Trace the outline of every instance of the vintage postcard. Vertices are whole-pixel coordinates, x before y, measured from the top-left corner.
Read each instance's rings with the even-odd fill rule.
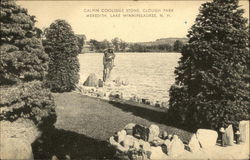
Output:
[[[249,159],[249,121],[250,117],[249,100],[249,1],[245,0],[199,0],[125,1],[45,0],[1,0],[1,15],[0,100],[0,159],[49,159],[53,160],[96,159],[162,160],[169,159],[215,159]]]

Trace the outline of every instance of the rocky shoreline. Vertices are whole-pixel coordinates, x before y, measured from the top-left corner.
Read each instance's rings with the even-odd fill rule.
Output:
[[[110,81],[104,83],[102,80],[97,78],[95,74],[90,74],[89,76],[83,84],[79,83],[77,86],[78,91],[82,94],[88,96],[92,97],[96,97],[102,99],[114,101],[121,100],[127,101],[135,103],[142,104],[158,108],[168,109],[168,102],[166,101],[155,100],[144,97],[141,97],[137,95],[132,93],[129,90],[128,85],[129,87],[129,83],[127,80],[123,80],[119,78],[119,77],[114,80],[110,80]]]

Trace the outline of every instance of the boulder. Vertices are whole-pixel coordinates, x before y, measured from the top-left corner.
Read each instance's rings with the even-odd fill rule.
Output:
[[[130,96],[130,101],[135,102],[137,102],[138,98],[138,96],[134,95],[131,97]]]
[[[148,105],[155,106],[155,101],[154,100],[150,100],[150,104]]]
[[[129,85],[129,81],[127,80],[122,80],[122,85],[126,86]]]
[[[105,97],[106,93],[105,92],[101,90],[97,90],[96,92],[96,96],[101,98],[104,97]]]
[[[234,145],[234,134],[232,125],[229,125],[226,129],[224,134],[225,134],[224,138],[225,136],[224,144],[227,145]]]
[[[124,128],[125,132],[126,130],[127,135],[133,135],[133,129],[136,124],[132,123],[127,124]]]
[[[141,125],[136,124],[133,128],[133,136],[139,139],[141,139],[145,141],[148,141],[149,131],[149,129],[148,128]]]
[[[129,81],[124,79],[122,79],[119,77],[118,77],[114,80],[112,81],[115,82],[115,85],[118,86],[124,85],[125,86],[129,85]]]
[[[165,131],[163,131],[161,135],[161,138],[165,140],[168,138],[168,133]]]
[[[70,155],[65,155],[65,160],[71,160],[71,159]]]
[[[142,99],[142,104],[145,104],[147,99],[143,98]]]
[[[109,143],[114,146],[117,144],[117,141],[116,141],[114,136],[113,136],[109,138]]]
[[[59,160],[54,154],[51,159],[52,160]]]
[[[151,103],[150,100],[146,100],[145,104],[148,105],[152,104]]]
[[[185,152],[185,147],[182,141],[176,136],[174,136],[172,141],[171,142],[169,146],[168,153],[168,155],[172,157],[176,157],[184,152]]]
[[[168,102],[162,102],[161,105],[161,107],[166,108],[170,107],[168,106]]]
[[[122,99],[123,97],[123,93],[119,91],[113,91],[109,94],[109,98],[112,99]]]
[[[151,142],[150,140],[150,144],[153,146],[160,146],[164,144],[164,140],[158,137],[155,137]]]
[[[239,125],[240,137],[240,141],[244,143],[246,142],[249,143],[249,121],[240,121]]]
[[[216,143],[218,136],[217,132],[213,130],[205,129],[198,129],[196,133],[197,138],[202,148],[208,148],[213,147],[217,144]]]
[[[94,73],[91,73],[83,84],[85,86],[99,87],[98,86],[98,79]]]
[[[17,138],[4,138],[6,139],[1,139],[0,148],[0,159],[26,159],[31,160],[29,159],[34,159],[33,156],[31,145],[29,142],[23,139]]]
[[[134,147],[137,151],[138,150],[140,149],[140,145],[138,141],[134,141],[133,144],[133,149]]]
[[[172,139],[175,140],[173,139],[178,139],[180,138],[176,135],[173,135]]]
[[[149,142],[155,139],[155,137],[158,137],[160,132],[160,130],[158,126],[154,124],[152,124],[149,128],[149,133],[148,140]]]
[[[150,100],[146,98],[142,98],[141,100],[142,104],[150,105]]]
[[[169,141],[170,139],[171,141],[173,137],[170,133],[168,136]]]
[[[138,103],[142,103],[142,99],[139,97],[138,96],[136,102]]]
[[[110,137],[109,141],[111,145],[115,147],[115,148],[121,152],[125,152],[128,150],[126,148],[121,145],[117,142],[115,140],[113,136],[111,137]]]
[[[145,151],[150,151],[151,150],[151,146],[150,146],[149,142],[146,142],[142,140],[139,140],[139,143],[141,147],[142,145],[142,149]]]
[[[199,151],[201,147],[200,148],[200,144],[196,136],[196,134],[193,134],[188,144],[189,148],[191,152],[195,152]]]
[[[127,134],[125,130],[124,129],[120,131],[122,135],[126,135]]]
[[[125,130],[121,130],[123,131],[119,131],[117,134],[118,138],[118,143],[121,143],[123,140],[124,142],[124,140],[126,136],[126,131]]]
[[[163,152],[161,147],[159,146],[157,147],[151,147],[151,152],[150,159],[155,160],[163,160],[167,158],[168,156]]]
[[[98,87],[103,87],[104,85],[104,83],[102,79],[99,79],[98,82]]]
[[[129,148],[133,147],[133,146],[135,142],[135,141],[139,141],[137,139],[130,135],[126,135],[123,141],[121,142],[122,146],[128,150]]]
[[[156,107],[161,107],[161,105],[159,101],[156,101],[155,106]]]
[[[170,147],[171,143],[172,142],[168,139],[164,141],[164,145],[167,146],[168,150]]]
[[[127,160],[147,160],[148,158],[148,157],[147,153],[139,151],[133,148],[131,148],[127,153],[129,159]],[[125,159],[123,157],[119,159]]]
[[[136,124],[134,123],[128,123],[124,128],[125,132],[127,130],[133,130],[133,129]]]
[[[112,81],[114,82],[118,85],[121,85],[121,79],[122,78],[118,77],[114,80]]]

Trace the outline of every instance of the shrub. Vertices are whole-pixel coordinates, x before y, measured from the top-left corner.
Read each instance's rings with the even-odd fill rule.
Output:
[[[56,117],[54,100],[49,89],[44,89],[42,82],[38,81],[29,82],[11,86],[12,87],[6,86],[2,86],[0,89],[1,100],[0,103],[1,110],[0,111],[0,121],[5,120],[10,121],[14,121],[20,118],[32,120],[35,124],[39,126],[43,124],[50,126],[55,123]]]
[[[51,24],[49,28],[45,29],[45,36],[46,38],[43,43],[45,48],[45,50],[48,54],[50,58],[47,82],[53,92],[61,92],[70,91],[75,89],[75,84],[77,84],[79,80],[79,62],[77,57],[79,52],[77,37],[74,34],[70,25],[66,21],[62,20],[57,20]]]
[[[227,1],[221,0],[213,0],[213,2],[204,3],[200,9],[200,13],[197,17],[195,23],[191,28],[188,34],[189,41],[182,50],[182,56],[179,62],[179,66],[175,69],[176,79],[175,83],[170,90],[170,108],[169,112],[178,120],[187,125],[191,125],[197,127],[218,129],[220,127],[225,127],[229,124],[237,124],[240,120],[249,119],[250,112],[249,105],[249,59],[249,46],[248,42],[249,38],[248,33],[247,19],[243,18],[243,10],[239,9],[238,0],[231,0]]]
[[[42,126],[51,127],[55,122],[56,118],[54,101],[49,90],[45,88],[42,84],[47,74],[49,57],[44,51],[41,41],[39,38],[41,33],[39,29],[34,27],[35,21],[35,17],[28,14],[27,10],[16,5],[14,1],[8,0],[2,0],[0,4],[0,9],[1,13],[0,17],[1,28],[0,33],[1,37],[0,46],[0,109],[0,121],[6,120],[7,121],[15,121],[21,119],[30,119],[36,124],[42,127]]]
[[[38,34],[38,29],[34,27],[35,21],[35,17],[28,14],[27,10],[16,5],[14,1],[10,1],[2,0],[0,6],[1,14],[0,18],[1,28],[0,33],[1,37],[0,46],[0,85],[14,84],[21,81],[24,82],[34,80],[43,80],[47,72],[48,66],[48,55],[44,53],[43,47],[40,39],[37,38]]]

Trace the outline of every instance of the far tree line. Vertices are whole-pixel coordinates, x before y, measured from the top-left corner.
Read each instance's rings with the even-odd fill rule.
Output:
[[[161,43],[153,42],[126,42],[123,40],[117,37],[113,38],[110,42],[106,39],[102,40],[104,41],[100,41],[93,39],[88,40],[90,41],[85,41],[86,39],[85,35],[83,34],[80,35],[76,34],[78,48],[80,53],[88,52],[88,51],[93,52],[102,52],[106,49],[109,48],[113,48],[115,52],[181,52],[183,46],[187,43],[181,40],[175,40],[174,43],[168,42]],[[45,29],[43,30],[37,28],[37,31],[38,37],[42,38],[44,43],[45,38],[46,40],[45,33]],[[83,51],[86,47],[87,51]]]
[[[172,44],[168,43],[161,44],[153,43],[149,44],[139,43],[141,42],[136,43],[126,42],[121,39],[117,37],[115,38],[114,38],[110,41],[106,40],[106,39],[102,41],[98,41],[94,39],[90,39],[90,40],[91,41],[87,42],[89,46],[89,51],[94,52],[101,52],[107,48],[111,47],[113,48],[115,52],[181,52],[182,47],[184,46],[184,42],[177,40]]]

